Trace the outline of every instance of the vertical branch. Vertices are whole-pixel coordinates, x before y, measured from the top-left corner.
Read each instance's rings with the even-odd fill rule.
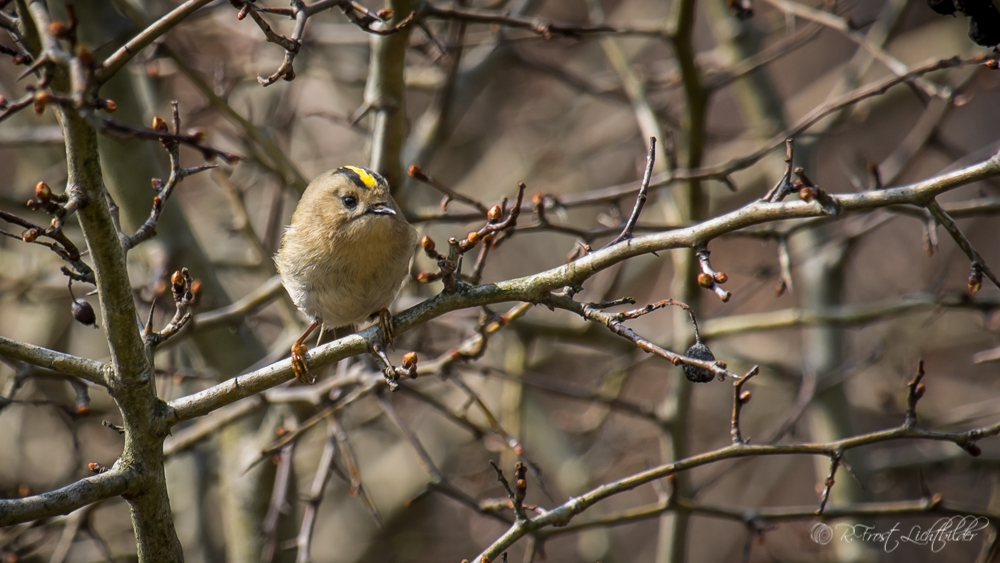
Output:
[[[708,99],[696,61],[696,53],[693,43],[696,1],[692,0],[680,0],[673,3],[667,30],[683,83],[685,106],[681,119],[682,128],[677,152],[681,166],[695,168],[701,165],[704,153],[706,114]],[[660,408],[669,413],[666,424],[669,434],[662,447],[664,460],[676,460],[685,456],[687,449],[687,429],[691,406],[691,383],[686,379],[679,379]],[[671,252],[674,273],[671,288],[671,297],[688,304],[696,313],[700,307],[700,294],[697,277],[700,270],[693,248]],[[678,562],[685,560],[688,514],[681,512],[666,514],[661,517],[656,557],[657,563]],[[700,180],[691,180],[671,191],[667,207],[669,221],[684,224],[702,219],[707,205]],[[673,333],[673,349],[687,349],[692,342],[687,316],[683,309],[674,312]],[[673,484],[675,496],[686,496],[690,478],[682,474],[676,476]]]
[[[364,97],[364,106],[373,113],[372,123],[370,168],[382,174],[396,191],[404,179],[401,157],[409,126],[406,114],[405,86],[403,74],[411,26],[397,32],[387,36],[373,35],[369,72]],[[416,6],[416,0],[389,0],[387,7],[393,10],[393,16],[388,25],[395,25],[411,14]]]
[[[121,465],[139,472],[141,484],[123,497],[129,502],[136,539],[139,561],[183,561],[182,550],[174,528],[163,468],[162,445],[166,430],[160,426],[159,408],[163,405],[156,397],[152,382],[152,364],[146,355],[136,320],[137,316],[125,263],[125,257],[105,196],[95,132],[74,109],[59,106],[56,111],[66,140],[67,194],[84,202],[78,214],[94,266],[103,318],[103,329],[109,345],[114,373],[108,386],[122,413],[125,430],[125,442]]]
[[[265,544],[261,531],[267,509],[268,492],[272,490],[275,466],[264,463],[246,472],[244,457],[247,449],[259,449],[260,436],[271,436],[281,417],[264,417],[264,408],[220,430],[219,456],[223,469],[217,473],[222,492],[220,506],[228,561],[257,560]],[[104,182],[121,208],[122,222],[130,229],[138,228],[149,214],[149,191],[144,190],[152,177],[165,178],[169,172],[162,156],[164,150],[155,143],[125,143],[101,136],[97,142],[104,162],[115,164],[104,168]],[[215,308],[231,302],[216,268],[195,236],[191,224],[179,207],[170,206],[161,215],[155,245],[160,249],[150,277],[157,278],[183,265],[202,281],[201,303]],[[251,331],[244,328],[235,331],[225,327],[218,327],[193,339],[192,343],[211,369],[225,376],[236,375],[264,355],[264,347]],[[119,72],[102,86],[102,92],[118,102],[117,117],[129,123],[144,123],[161,108],[162,100],[141,93],[156,91],[145,73]],[[239,126],[258,149],[259,157],[273,162],[289,186],[296,187],[297,172],[284,166],[274,153],[278,151],[274,144],[261,144],[258,130],[226,113],[221,106],[234,111],[209,88],[194,82],[211,104]],[[121,23],[111,3],[88,0],[83,4],[78,0],[83,40],[96,43],[104,26]],[[146,13],[129,14],[138,25],[146,25],[150,19]],[[180,489],[173,492],[181,498],[191,492]],[[187,76],[192,81],[201,76]]]
[[[633,70],[624,52],[619,45],[618,40],[611,35],[607,35],[600,38],[601,45],[609,62],[618,75],[627,96],[633,108],[638,126],[644,140],[655,138],[660,140],[660,150],[653,155],[658,163],[653,170],[657,172],[668,171],[672,169],[673,160],[667,158],[667,150],[670,145],[670,137],[665,134],[665,130],[653,110],[646,97],[645,86]],[[604,23],[604,12],[598,0],[587,0],[590,18],[595,25]],[[651,152],[655,146],[650,143],[646,146]]]

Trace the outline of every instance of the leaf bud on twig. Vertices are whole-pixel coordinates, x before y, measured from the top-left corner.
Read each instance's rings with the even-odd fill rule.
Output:
[[[411,351],[403,355],[402,360],[402,367],[408,370],[412,368],[416,368],[418,360],[416,352]]]
[[[167,124],[163,118],[157,115],[155,115],[152,120],[152,127],[155,131],[164,133],[168,131],[168,127]]]
[[[410,177],[420,181],[427,181],[427,177],[420,166],[416,164],[411,164],[408,169],[408,174]]]
[[[53,101],[53,95],[48,90],[39,90],[35,92],[33,102],[33,109],[35,114],[39,115],[43,114],[48,104]]]
[[[179,301],[183,298],[184,288],[184,277],[181,271],[178,270],[173,273],[171,277],[172,287],[172,292],[175,302]]]
[[[70,34],[70,30],[68,26],[62,22],[58,21],[52,21],[49,25],[48,32],[53,36],[59,38],[67,38]]]
[[[432,238],[428,235],[424,235],[421,241],[421,245],[425,252],[430,253],[435,252],[436,245]]]
[[[972,295],[976,295],[981,288],[982,287],[983,275],[982,269],[977,264],[973,264],[967,282],[967,286],[969,291]]]
[[[42,202],[46,202],[51,199],[52,195],[51,188],[43,181],[36,183],[35,191],[35,195],[36,199]]]

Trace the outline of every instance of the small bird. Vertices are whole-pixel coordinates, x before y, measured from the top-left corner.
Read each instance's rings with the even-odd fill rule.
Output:
[[[290,349],[295,377],[304,383],[313,383],[305,359],[305,341],[318,326],[330,329],[356,324],[378,315],[384,343],[391,343],[393,338],[392,318],[387,308],[395,298],[407,273],[417,238],[416,229],[406,221],[390,194],[388,183],[381,175],[361,167],[343,166],[324,173],[310,183],[303,194],[282,239],[275,261],[283,285],[297,307],[314,322]]]

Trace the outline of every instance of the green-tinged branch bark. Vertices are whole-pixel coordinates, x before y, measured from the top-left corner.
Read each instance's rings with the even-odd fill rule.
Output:
[[[817,202],[792,201],[779,203],[756,201],[734,211],[683,229],[640,236],[592,253],[570,263],[530,276],[489,284],[467,287],[456,293],[438,295],[394,316],[397,335],[450,311],[495,303],[517,301],[537,303],[545,301],[551,291],[580,284],[601,270],[633,257],[663,250],[700,246],[728,232],[773,221],[822,216],[826,213]],[[893,205],[922,205],[937,195],[978,180],[1000,175],[1000,154],[987,161],[908,186],[855,194],[831,195],[842,214],[866,211]],[[291,361],[287,359],[256,371],[233,378],[203,391],[171,402],[168,423],[172,424],[206,414],[216,409],[284,382],[293,377]],[[381,337],[377,326],[313,349],[308,355],[310,367],[317,368],[349,356],[363,353]]]
[[[601,500],[677,473],[720,461],[739,458],[788,455],[839,456],[845,451],[869,445],[897,440],[916,439],[952,442],[964,448],[978,440],[1000,434],[1000,423],[963,432],[944,432],[903,426],[826,443],[814,443],[779,445],[753,445],[737,444],[655,467],[600,486],[557,507],[530,521],[517,522],[502,536],[474,560],[490,562],[523,536],[550,526],[565,526],[576,516]]]
[[[4,526],[66,514],[89,504],[126,493],[137,481],[136,476],[113,467],[106,472],[86,478],[56,490],[23,498],[0,500],[0,526]]]
[[[0,355],[54,371],[58,373],[75,376],[93,383],[103,386],[107,385],[107,372],[108,366],[104,363],[95,360],[67,354],[0,336]]]

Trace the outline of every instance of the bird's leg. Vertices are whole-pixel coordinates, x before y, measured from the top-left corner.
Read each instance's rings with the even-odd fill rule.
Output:
[[[393,318],[392,315],[386,307],[376,313],[379,318],[379,325],[381,332],[383,344],[394,348],[393,344],[394,340]]]
[[[305,384],[313,384],[316,380],[310,375],[305,356],[308,347],[303,343],[320,324],[320,320],[315,320],[307,329],[303,335],[291,346],[291,358],[293,371],[297,380]]]

